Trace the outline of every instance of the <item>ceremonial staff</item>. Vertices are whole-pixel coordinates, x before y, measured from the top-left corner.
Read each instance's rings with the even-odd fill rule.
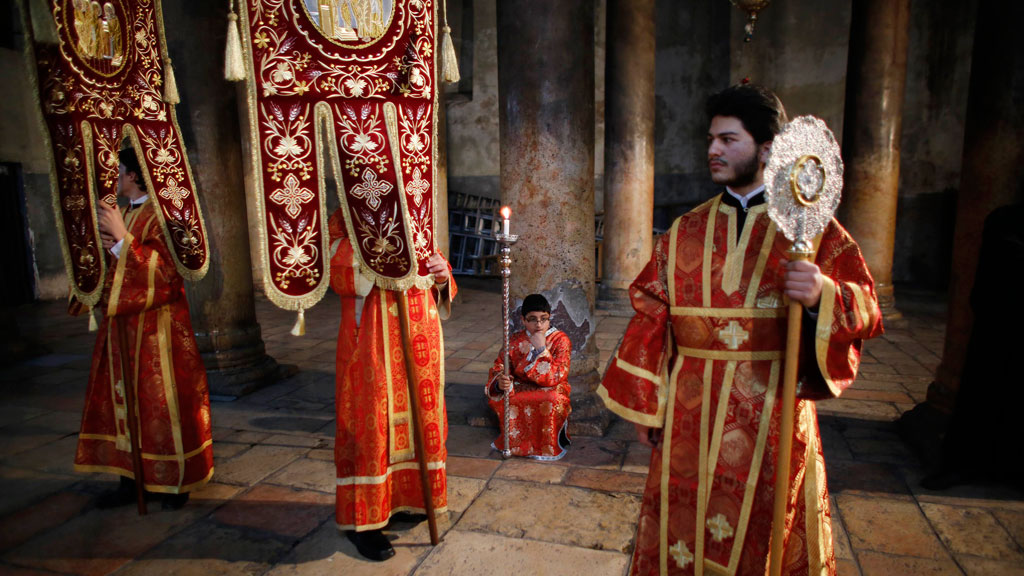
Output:
[[[135,482],[137,506],[139,515],[147,515],[147,507],[144,490],[144,473],[142,460],[140,439],[141,431],[138,421],[135,380],[132,376],[128,354],[129,346],[127,335],[127,323],[123,316],[114,316],[110,318],[117,333],[121,374],[122,394],[126,407],[126,424],[129,440],[133,473]],[[116,197],[112,194],[108,194],[100,200],[118,210]],[[143,328],[140,323],[139,329]]]
[[[831,132],[822,120],[810,116],[801,116],[786,125],[773,141],[770,158],[764,172],[769,216],[778,228],[792,244],[788,252],[790,261],[811,261],[815,254],[815,241],[829,222],[839,202],[842,185],[843,166],[838,146]],[[780,576],[782,567],[784,538],[795,409],[798,364],[803,308],[798,301],[789,302],[780,427],[780,443],[777,459],[769,576]]]
[[[399,310],[399,316],[404,350],[403,355],[406,372],[406,379],[411,407],[415,444],[414,448],[418,464],[431,544],[436,546],[440,541],[435,514],[432,485],[430,481],[429,474],[419,394],[415,380],[416,369],[412,354],[413,347],[409,322],[409,311],[408,296],[406,291],[397,291]]]
[[[501,256],[500,260],[502,281],[502,291],[503,299],[502,303],[503,337],[503,373],[505,377],[510,377],[510,356],[509,351],[510,339],[509,328],[510,305],[509,284],[511,259],[510,255],[511,247],[518,239],[518,235],[510,235],[509,228],[511,209],[506,206],[501,209],[501,214],[503,218],[503,231],[495,237],[500,245]],[[503,438],[502,457],[507,459],[511,457],[509,434],[509,428],[510,410],[509,401],[512,388],[503,393]]]

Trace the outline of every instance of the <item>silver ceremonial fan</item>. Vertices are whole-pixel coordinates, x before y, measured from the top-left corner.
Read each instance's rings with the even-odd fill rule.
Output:
[[[793,244],[792,251],[813,253],[813,239],[820,234],[831,219],[839,203],[843,182],[843,166],[839,147],[831,131],[823,121],[813,116],[800,116],[789,122],[773,140],[769,159],[764,172],[769,217]]]

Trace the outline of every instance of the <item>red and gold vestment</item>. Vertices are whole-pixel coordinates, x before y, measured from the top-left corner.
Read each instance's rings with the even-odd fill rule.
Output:
[[[339,529],[362,531],[383,528],[395,512],[426,512],[415,450],[424,448],[415,445],[399,314],[398,292],[373,287],[366,297],[358,327],[354,315],[355,284],[352,255],[341,213],[335,213],[328,222],[332,245],[339,241],[331,263],[331,284],[342,298],[342,318],[337,350],[336,395],[337,425],[335,443],[335,459],[337,475],[336,502],[336,521]],[[457,288],[450,276],[447,285],[424,290],[413,288],[407,290],[409,323],[424,434],[426,458],[436,515],[447,511],[446,453],[447,423],[444,398],[444,360],[441,315],[435,302],[440,302],[446,317]]]
[[[554,328],[549,328],[546,335],[547,341],[545,350],[531,358],[532,347],[527,332],[523,330],[511,335],[509,353],[510,375],[514,382],[514,390],[509,399],[509,447],[513,455],[545,460],[556,460],[564,456],[567,447],[558,441],[571,411],[569,377],[571,350],[571,342],[566,334]],[[489,405],[497,413],[499,422],[503,422],[504,411],[503,394],[496,386],[496,378],[503,370],[503,354],[499,353],[490,371],[486,389]],[[500,450],[504,444],[503,431],[493,443]]]
[[[107,472],[134,479],[120,356],[126,352],[130,372],[127,381],[135,385],[145,490],[153,492],[182,494],[199,488],[213,475],[212,435],[207,377],[195,342],[182,278],[171,255],[153,202],[147,200],[141,207],[126,214],[127,231],[119,257],[111,262],[113,273],[107,274],[100,308],[104,313],[94,351],[75,464],[76,471]],[[129,350],[121,350],[118,326],[124,326]]]
[[[632,422],[662,429],[662,439],[654,449],[639,522],[631,574],[765,574],[768,564],[781,405],[777,400],[785,354],[787,308],[782,295],[783,264],[789,244],[768,217],[765,204],[750,208],[742,231],[737,229],[737,211],[718,196],[676,220],[669,233],[658,239],[651,260],[629,289],[636,313],[598,391],[608,408]],[[855,380],[863,340],[880,334],[882,326],[871,276],[856,244],[834,219],[821,237],[815,261],[825,278],[816,320],[807,316],[793,441],[783,574],[834,574],[836,569],[823,455],[813,397],[837,396]]]

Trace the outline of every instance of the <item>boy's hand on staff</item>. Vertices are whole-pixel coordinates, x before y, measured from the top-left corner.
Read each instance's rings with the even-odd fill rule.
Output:
[[[499,373],[497,381],[498,387],[501,391],[505,392],[509,392],[510,395],[514,393],[514,389],[511,377]]]

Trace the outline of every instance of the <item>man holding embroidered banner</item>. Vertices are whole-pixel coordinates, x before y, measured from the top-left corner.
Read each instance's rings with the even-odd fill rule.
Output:
[[[871,277],[854,240],[832,219],[820,239],[814,261],[787,262],[788,243],[766,214],[763,175],[773,139],[787,119],[781,103],[769,90],[749,84],[731,87],[709,99],[708,161],[713,183],[726,186],[725,191],[676,220],[669,232],[657,241],[651,260],[630,288],[635,315],[598,391],[609,410],[635,423],[641,442],[654,444],[650,470],[643,501],[632,568],[632,574],[699,574],[703,573],[764,574],[768,566],[777,450],[779,446],[780,387],[786,338],[786,298],[800,302],[806,308],[788,499],[782,574],[836,573],[824,463],[813,400],[839,395],[856,377],[862,340],[881,334],[882,326]]]
[[[120,152],[119,193],[130,201],[124,217],[117,209],[100,202],[98,222],[104,249],[113,256],[99,307],[104,312],[94,351],[74,469],[86,472],[105,472],[121,475],[121,486],[114,492],[101,496],[97,503],[100,508],[129,504],[135,501],[136,482],[142,482],[146,491],[164,494],[163,507],[175,509],[184,506],[191,492],[203,486],[213,474],[212,432],[206,372],[195,342],[183,281],[174,264],[156,210],[145,189],[142,170],[132,148]],[[137,410],[143,478],[136,478],[133,471],[128,410]],[[128,406],[125,386],[132,386],[136,406]],[[121,366],[127,366],[130,372],[123,375]],[[125,329],[125,339],[116,332]],[[121,342],[128,342],[128,350],[122,348]]]

